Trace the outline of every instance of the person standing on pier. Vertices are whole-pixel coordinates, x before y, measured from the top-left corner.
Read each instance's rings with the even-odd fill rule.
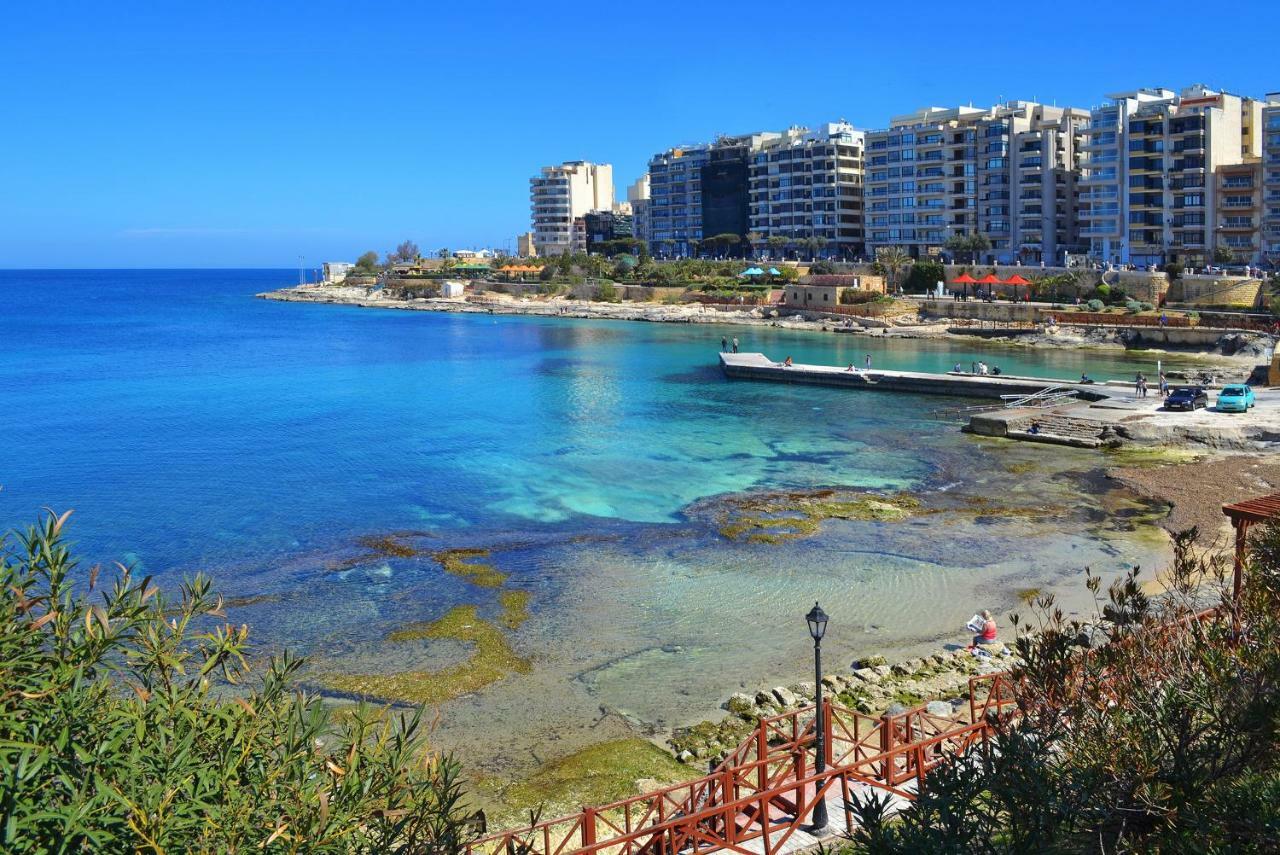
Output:
[[[735,354],[739,352],[739,341],[737,337],[732,338],[732,352]]]
[[[728,352],[728,342],[727,337],[722,336],[721,345],[721,352]]]
[[[865,355],[864,365],[865,363],[865,369],[869,371],[872,366],[872,357],[869,353]]]

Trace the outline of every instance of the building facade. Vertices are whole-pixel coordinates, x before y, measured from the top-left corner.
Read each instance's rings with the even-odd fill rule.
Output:
[[[1212,179],[1216,186],[1216,202],[1214,212],[1215,251],[1213,261],[1222,263],[1257,265],[1262,263],[1262,192],[1263,172],[1261,158],[1253,156],[1238,164],[1223,164],[1216,169]]]
[[[1088,130],[1082,187],[1082,237],[1088,241],[1090,255],[1102,261],[1152,266],[1177,261],[1193,267],[1209,263],[1219,242],[1217,217],[1220,195],[1243,188],[1225,188],[1225,178],[1216,180],[1222,168],[1245,163],[1258,155],[1262,121],[1262,105],[1256,101],[1196,85],[1177,93],[1166,89],[1142,89],[1108,96],[1109,104],[1096,109]],[[1232,182],[1240,181],[1240,171],[1233,171]]]
[[[633,221],[633,236],[642,241],[647,248],[650,241],[649,209],[650,201],[650,179],[647,173],[627,188],[627,200],[631,206]]]
[[[584,250],[585,246],[585,227],[579,221],[588,211],[611,211],[614,203],[612,168],[609,164],[595,164],[583,161],[571,161],[558,166],[546,166],[530,182],[531,209],[535,251],[539,255],[546,256]]]
[[[824,125],[816,131],[795,127],[764,143],[751,155],[749,174],[749,236],[757,253],[771,247],[807,249],[809,255],[850,259],[864,254],[863,211],[863,168],[864,134],[843,121]]]
[[[1273,269],[1280,268],[1280,93],[1267,94],[1266,103],[1261,112],[1260,123],[1260,140],[1262,180],[1261,201],[1261,261]]]
[[[704,239],[724,234],[735,234],[744,238],[750,227],[748,168],[750,156],[767,142],[781,137],[775,133],[757,133],[717,139],[714,143],[670,149],[654,156],[649,162],[650,201],[648,211],[650,251],[662,257],[687,257],[697,255]]]
[[[585,232],[585,251],[589,253],[601,251],[601,245],[609,241],[633,237],[633,214],[614,211],[592,211],[583,216]]]
[[[528,258],[537,256],[534,232],[527,232],[517,235],[517,255],[521,258]]]
[[[323,282],[327,284],[336,284],[343,281],[355,266],[354,264],[346,262],[324,262],[322,266],[322,272]]]
[[[868,132],[865,195],[868,252],[872,254],[882,247],[897,246],[915,257],[939,255],[951,237],[978,234],[986,235],[992,247],[978,255],[982,261],[1056,262],[1079,245],[1078,186],[1082,165],[1081,149],[1089,112],[1019,101],[992,108],[928,108],[892,119],[889,129]]]

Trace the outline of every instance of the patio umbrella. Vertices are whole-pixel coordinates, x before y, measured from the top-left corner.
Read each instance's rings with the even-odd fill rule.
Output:
[[[780,271],[776,267],[771,267],[768,271],[770,275],[777,276],[781,275]]]
[[[951,281],[951,284],[960,284],[964,286],[964,292],[967,298],[968,290],[968,286],[972,284],[977,284],[978,280],[976,280],[966,272],[957,277]]]
[[[1002,284],[1001,280],[993,274],[989,274],[976,282],[977,284],[988,285],[988,294],[991,294],[990,286]]]
[[[1015,273],[1009,279],[1004,280],[1004,284],[1013,285],[1015,288],[1020,287],[1030,286],[1031,282],[1028,280]],[[1029,300],[1029,289],[1028,291],[1028,302]]]
[[[744,271],[739,275],[744,276],[758,276],[763,275],[764,271],[758,267],[751,267]]]

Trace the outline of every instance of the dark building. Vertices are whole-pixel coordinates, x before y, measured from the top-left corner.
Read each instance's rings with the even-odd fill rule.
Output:
[[[592,211],[583,216],[586,232],[586,248],[588,253],[599,251],[600,244],[613,240],[633,237],[633,219],[631,215],[605,211]]]
[[[733,234],[743,238],[749,231],[749,186],[748,157],[750,149],[747,144],[714,146],[709,153],[708,162],[701,167],[701,183],[702,235],[704,240],[723,234]]]

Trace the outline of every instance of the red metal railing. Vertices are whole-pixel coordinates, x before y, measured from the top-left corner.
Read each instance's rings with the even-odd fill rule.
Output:
[[[1061,325],[1083,325],[1132,327],[1137,326],[1179,328],[1193,327],[1199,325],[1196,319],[1180,316],[1166,317],[1165,322],[1161,323],[1159,316],[1078,312],[1047,313],[1047,318]]]
[[[929,771],[945,760],[991,738],[995,723],[1014,702],[1006,674],[970,678],[970,722],[930,715],[924,706],[894,715],[870,716],[825,701],[824,736],[826,771],[813,773],[815,706],[761,719],[754,731],[709,774],[698,779],[598,807],[587,807],[577,814],[486,837],[467,845],[467,855],[561,855],[609,852],[619,855],[655,855],[673,852],[705,853],[723,850],[741,851],[741,844],[761,838],[766,855],[771,855],[806,821],[815,802],[840,788],[846,830],[851,830],[853,819],[848,807],[851,786],[869,786],[911,800]]]

